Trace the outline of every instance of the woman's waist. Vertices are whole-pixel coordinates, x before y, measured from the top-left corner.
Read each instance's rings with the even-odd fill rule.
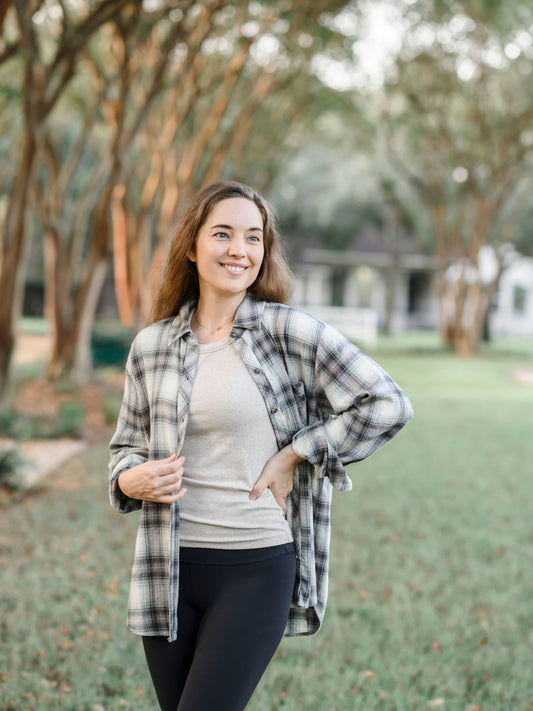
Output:
[[[248,548],[224,548],[180,546],[180,562],[191,564],[214,565],[233,565],[257,563],[284,556],[295,556],[294,542],[290,541],[279,544]]]

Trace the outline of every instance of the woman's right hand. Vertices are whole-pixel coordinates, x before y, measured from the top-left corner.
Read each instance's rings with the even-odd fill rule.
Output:
[[[184,466],[184,458],[174,454],[164,460],[150,460],[122,472],[118,478],[118,484],[122,492],[130,498],[145,501],[171,504],[183,498],[186,491],[182,486],[182,482]]]

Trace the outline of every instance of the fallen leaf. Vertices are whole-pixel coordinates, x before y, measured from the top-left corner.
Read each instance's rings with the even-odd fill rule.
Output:
[[[443,698],[436,698],[430,701],[426,704],[431,708],[438,708],[444,705],[445,703],[445,699]]]

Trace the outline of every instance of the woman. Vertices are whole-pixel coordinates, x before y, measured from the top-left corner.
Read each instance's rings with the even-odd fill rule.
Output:
[[[331,489],[349,490],[352,486],[343,466],[365,458],[395,435],[412,416],[411,405],[399,387],[380,367],[335,330],[311,316],[284,304],[290,274],[282,253],[273,213],[267,202],[251,188],[234,182],[213,184],[194,198],[175,231],[151,324],[134,338],[127,364],[124,400],[111,446],[110,497],[118,512],[141,510],[128,608],[128,628],[142,637],[148,665],[162,711],[236,711],[244,709],[283,635],[311,634],[319,629],[326,605]]]

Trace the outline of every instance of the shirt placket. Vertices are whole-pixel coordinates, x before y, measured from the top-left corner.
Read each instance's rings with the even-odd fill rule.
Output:
[[[289,377],[284,373],[279,373],[276,379],[275,374],[269,374],[268,368],[263,367],[244,338],[238,336],[234,342],[235,347],[250,371],[264,399],[279,447],[284,447],[291,443],[292,437],[291,423],[285,413],[290,412],[291,404],[283,399],[284,388],[279,386]],[[312,543],[309,525],[302,527],[302,511],[309,509],[311,505],[308,487],[299,487],[298,476],[295,480],[295,490],[288,503],[287,517],[292,530],[297,563],[297,580],[296,597],[299,605],[307,608],[310,597],[310,588],[311,578],[310,571]],[[308,516],[304,514],[303,519],[307,520]]]
[[[176,414],[178,450],[181,450],[185,435],[192,392],[197,366],[199,349],[193,337],[181,339],[177,345],[179,354],[177,366],[180,378],[180,385],[176,394]],[[177,638],[178,624],[177,612],[179,592],[179,570],[180,566],[179,555],[180,514],[179,501],[171,504],[170,531],[169,580],[169,641],[173,641]]]

